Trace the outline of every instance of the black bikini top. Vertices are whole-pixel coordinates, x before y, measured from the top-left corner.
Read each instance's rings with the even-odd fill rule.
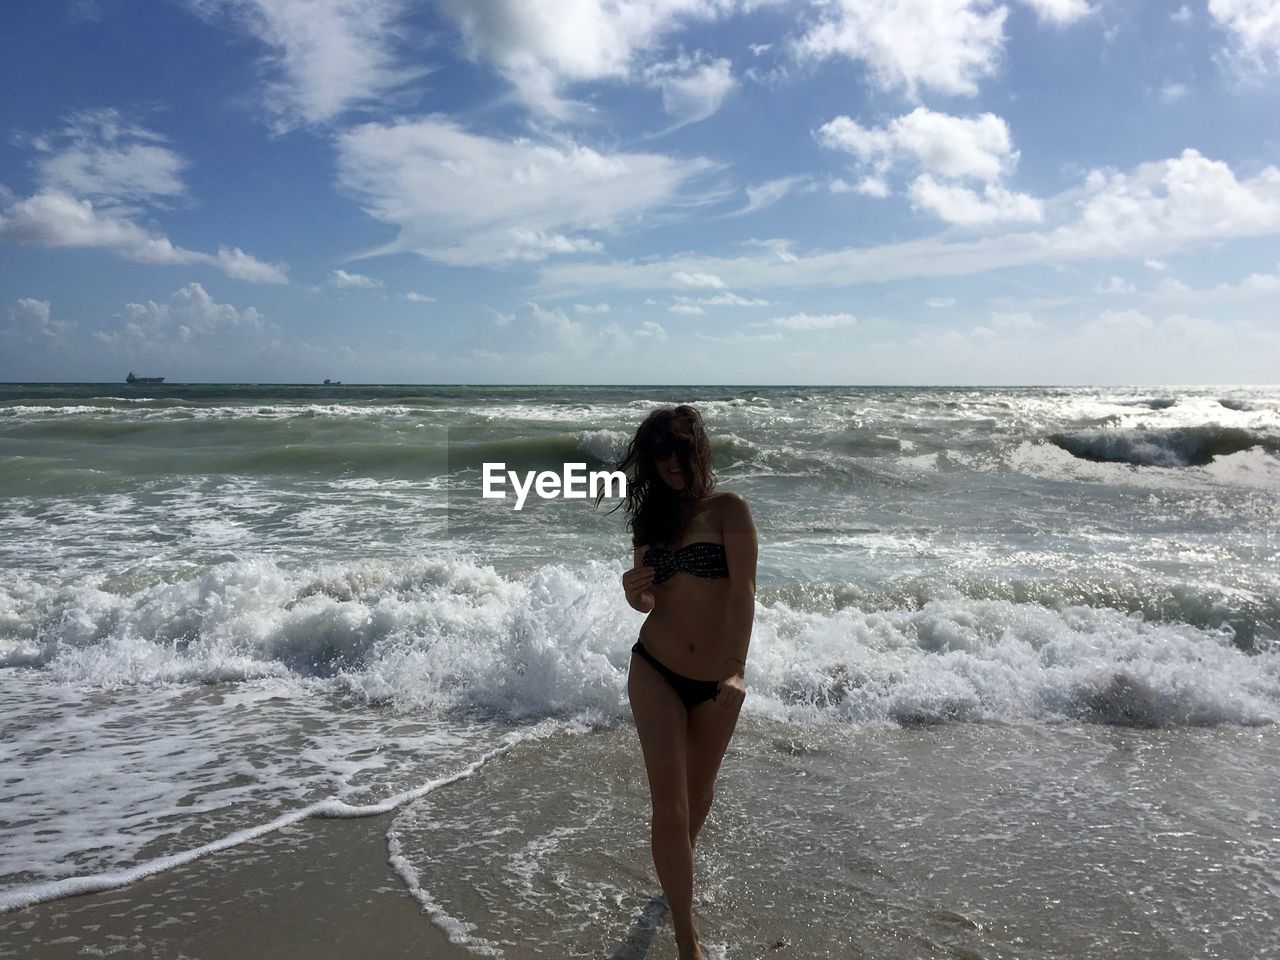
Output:
[[[682,570],[696,576],[710,579],[725,578],[729,576],[725,551],[723,545],[707,541],[697,541],[674,550],[659,548],[648,548],[643,556],[643,564],[655,570],[654,582],[660,584]]]

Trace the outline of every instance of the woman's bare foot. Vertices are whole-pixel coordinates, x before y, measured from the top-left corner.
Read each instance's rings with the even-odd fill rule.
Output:
[[[678,960],[704,960],[704,956],[695,937],[692,941],[683,941],[678,938],[677,942],[678,946]]]

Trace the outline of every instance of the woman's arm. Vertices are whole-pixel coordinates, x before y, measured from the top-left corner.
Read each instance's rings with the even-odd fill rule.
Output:
[[[729,595],[728,630],[732,652],[726,663],[738,677],[744,677],[754,617],[758,545],[755,525],[746,502],[739,494],[727,493],[723,495],[723,536],[730,582]]]
[[[643,565],[642,560],[646,548],[642,545],[635,548],[633,556],[633,568],[625,572],[622,579],[625,594],[628,604],[638,611],[647,614],[654,609],[656,602],[653,592],[649,588],[653,581],[655,569]]]

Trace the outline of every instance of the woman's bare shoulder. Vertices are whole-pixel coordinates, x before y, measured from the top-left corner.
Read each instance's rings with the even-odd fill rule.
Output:
[[[727,515],[738,514],[749,511],[746,499],[739,493],[732,491],[719,491],[711,495],[711,504],[721,517]]]

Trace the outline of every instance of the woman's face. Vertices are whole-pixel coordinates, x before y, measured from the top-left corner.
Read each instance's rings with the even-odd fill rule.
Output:
[[[654,460],[655,469],[664,482],[673,490],[683,490],[687,484],[687,478],[676,452],[671,449],[663,459],[655,455]]]

